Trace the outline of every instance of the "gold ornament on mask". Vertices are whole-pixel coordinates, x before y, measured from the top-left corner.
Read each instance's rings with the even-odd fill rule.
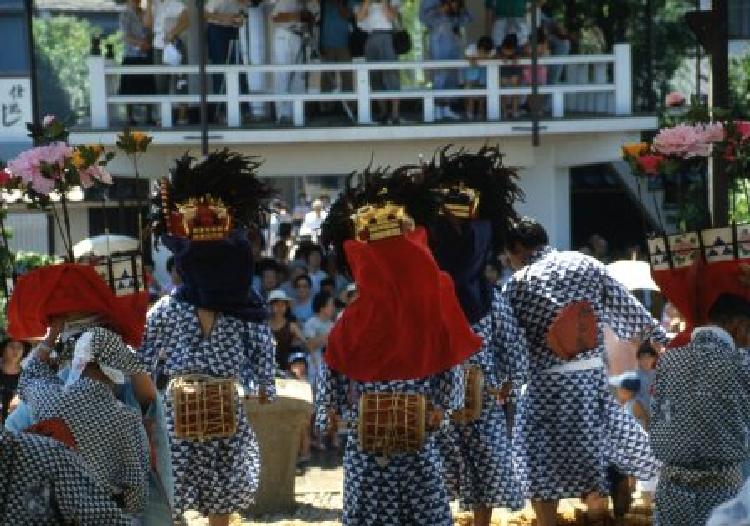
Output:
[[[375,241],[391,237],[402,235],[402,229],[405,216],[404,207],[396,205],[392,203],[387,203],[380,205],[366,205],[357,209],[351,218],[354,223],[357,240],[365,242]]]

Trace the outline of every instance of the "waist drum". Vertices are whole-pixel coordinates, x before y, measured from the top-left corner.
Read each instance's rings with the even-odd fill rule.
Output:
[[[174,433],[177,438],[198,441],[231,437],[237,432],[237,396],[234,378],[216,378],[204,375],[187,375],[173,378],[169,386],[169,392],[174,412]]]
[[[480,418],[483,407],[484,379],[484,375],[480,366],[476,365],[463,366],[464,371],[465,387],[465,402],[463,408],[452,413],[451,417],[454,423],[464,425],[472,423],[476,421]]]
[[[358,439],[360,451],[385,457],[398,453],[417,453],[422,447],[425,440],[426,410],[426,400],[424,395],[400,393],[364,393],[359,400]]]

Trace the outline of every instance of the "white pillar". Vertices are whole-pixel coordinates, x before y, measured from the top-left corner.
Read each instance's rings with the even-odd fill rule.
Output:
[[[364,67],[365,63],[360,63],[360,67],[355,72],[355,88],[357,97],[358,115],[358,124],[371,124],[371,107],[370,90],[369,71]]]
[[[486,87],[487,97],[486,103],[487,117],[487,121],[498,121],[501,119],[500,110],[500,84],[499,77],[500,67],[498,63],[486,64],[487,72],[487,83]]]
[[[239,72],[235,69],[229,69],[225,74],[226,86],[227,125],[230,127],[240,127],[240,105],[239,98],[240,94],[239,83]]]
[[[255,65],[262,65],[268,63],[266,59],[267,53],[267,19],[266,12],[269,5],[265,2],[256,7],[251,6],[247,8],[248,17],[246,25],[243,27],[249,35],[249,50],[250,64]],[[256,72],[248,75],[249,90],[252,92],[264,92],[266,88],[266,83],[265,74]],[[251,110],[253,117],[260,118],[266,117],[268,113],[268,104],[261,102],[253,102],[251,105]]]
[[[109,126],[105,68],[105,60],[103,56],[89,56],[87,62],[89,73],[90,99],[90,114],[92,128],[106,128]]]
[[[629,44],[616,44],[614,47],[614,58],[615,62],[614,67],[615,99],[615,111],[617,115],[628,115],[632,114],[632,77],[631,48]]]

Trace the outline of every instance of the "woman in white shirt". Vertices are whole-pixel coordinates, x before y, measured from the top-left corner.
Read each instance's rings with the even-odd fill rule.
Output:
[[[369,34],[365,46],[365,59],[375,62],[381,61],[386,62],[398,61],[398,57],[395,51],[393,43],[393,33],[399,13],[400,0],[364,0],[356,9],[357,23],[362,30]],[[391,70],[389,71],[377,71],[371,73],[371,81],[373,90],[400,91],[400,70]],[[383,123],[400,124],[399,107],[399,99],[391,99],[390,101],[382,100],[377,101],[380,113],[378,120]],[[388,102],[390,102],[390,118],[388,114]]]

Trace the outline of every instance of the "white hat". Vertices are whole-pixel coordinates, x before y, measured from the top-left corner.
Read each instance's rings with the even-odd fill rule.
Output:
[[[270,302],[276,301],[280,301],[291,302],[291,298],[289,298],[283,290],[279,289],[275,289],[269,293],[267,301]]]

